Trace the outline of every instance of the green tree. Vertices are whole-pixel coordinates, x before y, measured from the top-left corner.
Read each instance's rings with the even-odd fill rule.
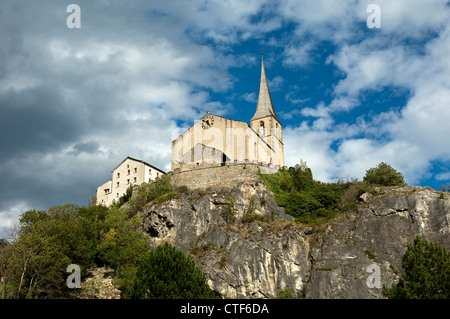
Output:
[[[125,290],[133,279],[137,270],[136,264],[138,259],[150,249],[148,234],[139,230],[142,223],[142,218],[139,214],[129,218],[127,212],[115,207],[111,207],[104,221],[103,231],[100,237],[97,248],[98,254],[98,260],[104,264],[114,268],[118,278],[118,284],[121,290]]]
[[[291,173],[295,189],[298,191],[306,191],[310,190],[314,188],[314,182],[312,173],[311,169],[307,166],[305,161],[301,160],[299,164],[295,165],[294,169],[293,167],[289,168],[289,172]]]
[[[141,258],[138,263],[138,270],[131,287],[126,290],[123,295],[124,298],[133,299],[210,299],[215,297],[214,293],[207,284],[205,275],[201,271],[190,256],[183,253],[170,244],[166,243],[150,251]]]
[[[14,251],[10,261],[12,268],[11,275],[12,294],[17,298],[58,298],[66,295],[69,290],[65,285],[66,269],[69,264],[83,261],[83,254],[86,250],[74,219],[74,212],[78,209],[76,205],[69,204],[62,206],[51,207],[48,212],[40,211],[26,211],[20,219],[21,225],[20,236],[14,244]]]
[[[383,294],[387,297],[393,299],[450,299],[450,253],[442,246],[436,243],[432,243],[422,239],[419,235],[414,240],[413,244],[407,244],[407,249],[402,258],[402,264],[403,272],[398,283],[389,288],[383,287]]]
[[[363,181],[370,184],[375,184],[383,186],[399,186],[406,185],[402,174],[389,165],[383,162],[381,162],[377,167],[371,168],[366,171],[366,175],[364,176]]]

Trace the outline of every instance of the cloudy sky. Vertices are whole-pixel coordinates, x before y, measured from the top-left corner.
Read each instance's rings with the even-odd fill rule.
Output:
[[[403,173],[408,184],[435,187],[450,183],[450,4],[445,0],[350,0],[346,1],[324,0],[248,0],[160,0],[145,1],[83,0],[1,0],[0,12],[0,226],[10,226],[17,222],[19,215],[28,209],[43,209],[67,203],[86,205],[98,186],[111,178],[111,170],[127,156],[142,159],[166,171],[170,171],[171,141],[210,109],[214,114],[248,122],[255,111],[260,73],[260,48],[264,48],[264,59],[274,107],[283,125],[286,164],[291,167],[303,159],[312,170],[315,180],[328,181],[363,177],[367,169],[384,161]],[[367,28],[368,5],[372,3],[378,4],[381,14],[381,28]],[[67,18],[71,15],[66,10],[71,3],[81,7],[81,28],[67,28]]]

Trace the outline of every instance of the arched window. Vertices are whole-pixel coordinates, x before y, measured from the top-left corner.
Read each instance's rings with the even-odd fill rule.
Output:
[[[265,126],[264,121],[260,121],[259,124],[259,134],[261,137],[265,136]]]

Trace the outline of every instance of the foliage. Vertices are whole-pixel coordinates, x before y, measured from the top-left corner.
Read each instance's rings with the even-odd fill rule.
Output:
[[[264,180],[267,187],[274,192],[274,197],[278,205],[284,207],[286,212],[301,222],[308,224],[313,224],[323,219],[327,219],[334,215],[334,211],[337,206],[344,191],[344,187],[336,183],[322,183],[313,180],[311,169],[307,167],[305,162],[301,161],[301,163],[288,169],[281,169],[275,174],[260,174],[261,178]]]
[[[130,283],[136,271],[136,263],[140,255],[144,254],[150,247],[148,237],[144,232],[138,231],[143,219],[137,215],[129,218],[127,212],[115,207],[111,207],[108,215],[104,222],[105,226],[105,232],[101,235],[97,250],[98,258],[102,263],[115,269],[118,276],[118,284],[121,289],[125,289]]]
[[[9,297],[22,298],[53,298],[67,295],[68,289],[65,285],[66,269],[69,264],[74,263],[88,266],[93,264],[94,256],[91,252],[90,246],[86,236],[86,232],[78,221],[76,213],[79,209],[76,205],[69,204],[62,206],[51,207],[47,212],[32,210],[25,212],[20,219],[20,235],[13,246],[14,250],[9,260],[11,267],[7,280],[10,284],[10,289],[7,293]]]
[[[162,260],[172,267],[173,276],[185,273],[180,280],[195,280],[185,284],[179,294],[190,297],[210,297],[214,295],[206,284],[205,278],[199,269],[194,269],[192,260],[168,247],[155,250],[150,254],[150,236],[141,230],[142,216],[136,212],[150,202],[162,202],[189,190],[185,187],[172,189],[169,175],[158,178],[155,182],[140,185],[137,196],[132,196],[132,187],[128,188],[127,192],[119,202],[109,207],[95,205],[95,201],[90,201],[88,207],[81,207],[71,204],[51,207],[47,210],[30,210],[23,213],[20,218],[19,236],[13,243],[0,248],[0,276],[2,280],[0,291],[1,298],[72,298],[78,296],[77,292],[67,287],[66,280],[69,275],[66,271],[70,263],[80,266],[82,277],[87,275],[88,269],[105,266],[114,270],[114,281],[123,292],[130,292],[132,284],[136,284],[138,272],[144,269],[160,269],[159,259],[163,253],[167,258]],[[234,203],[228,199],[228,206],[232,214],[234,207]],[[169,288],[160,287],[164,293],[173,288],[173,282]],[[126,202],[130,203],[127,210],[119,208]],[[156,266],[149,265],[148,262],[154,262]],[[176,294],[173,290],[172,297]]]
[[[123,195],[116,201],[117,200],[113,200],[112,206],[118,207],[119,208],[130,200],[132,196],[133,190],[133,184],[130,184]]]
[[[301,291],[302,292],[296,292],[292,289],[287,288],[278,292],[276,299],[301,299],[305,298],[305,285]]]
[[[172,188],[170,181],[170,177],[169,173],[164,175],[160,176],[153,182],[145,183],[139,185],[138,190],[136,195],[132,197],[129,201],[130,206],[128,210],[128,215],[132,216],[142,209],[145,205],[165,195],[174,191]],[[169,196],[165,199],[170,199],[171,197]]]
[[[190,256],[183,253],[168,243],[165,243],[152,250],[147,253],[139,260],[137,273],[131,286],[123,293],[124,298],[137,299],[176,299],[180,298],[187,299],[211,299],[215,297],[213,292],[206,283],[206,277],[196,265]]]
[[[377,167],[371,168],[365,172],[366,174],[363,179],[364,182],[370,184],[374,184],[382,186],[399,186],[406,185],[402,174],[394,169],[389,165],[383,162],[381,162]]]
[[[82,277],[87,274],[87,269],[97,266],[106,265],[115,268],[118,281],[121,286],[126,286],[135,270],[135,263],[139,255],[149,249],[148,240],[145,233],[137,231],[140,221],[138,217],[129,218],[125,212],[116,207],[95,206],[81,207],[71,204],[67,204],[63,206],[53,206],[46,211],[38,210],[29,210],[21,215],[19,237],[13,244],[7,246],[8,253],[2,247],[0,255],[0,276],[5,277],[8,284],[5,291],[2,295],[7,298],[69,298],[74,292],[67,287],[66,282],[68,275],[66,271],[68,265],[75,264],[80,265]]]
[[[390,288],[383,287],[383,294],[390,299],[450,299],[450,253],[442,246],[436,243],[432,243],[422,239],[419,235],[414,240],[413,244],[408,243],[406,251],[402,258],[402,263],[403,273],[398,283]]]

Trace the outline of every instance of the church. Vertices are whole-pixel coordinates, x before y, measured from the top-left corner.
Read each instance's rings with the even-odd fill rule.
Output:
[[[258,173],[269,174],[277,172],[279,168],[284,167],[284,153],[282,131],[282,126],[276,114],[270,94],[264,66],[263,56],[261,53],[261,74],[258,99],[255,112],[249,123],[231,119],[213,114],[209,111],[198,121],[172,142],[171,171],[171,182],[173,186],[187,186],[192,189],[207,188],[213,186],[230,187],[239,182],[258,182]],[[160,176],[167,173],[141,160],[127,157],[112,171],[112,179],[97,188],[97,203],[108,206],[123,195],[130,185],[138,185],[156,180]]]
[[[261,53],[261,74],[258,99],[254,115],[250,120],[250,125],[246,122],[230,119],[213,114],[208,110],[204,116],[180,136],[172,142],[172,157],[171,164],[172,174],[176,175],[181,172],[198,171],[202,169],[227,166],[238,164],[240,165],[251,164],[257,165],[261,168],[268,168],[273,172],[284,166],[284,153],[282,131],[282,126],[276,114],[272,101],[265,72],[263,56]]]

